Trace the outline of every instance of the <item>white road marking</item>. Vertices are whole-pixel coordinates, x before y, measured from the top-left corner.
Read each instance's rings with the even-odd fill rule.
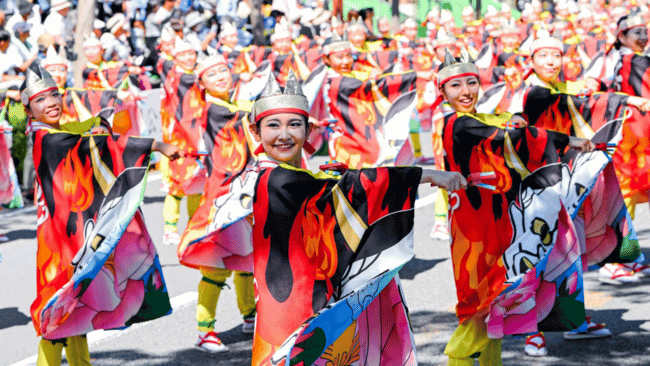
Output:
[[[437,195],[437,189],[435,192],[427,196],[417,199],[415,203],[415,209],[418,209],[432,204],[435,203]]]
[[[143,322],[145,323],[140,323],[123,330],[97,330],[92,332],[87,335],[88,343],[89,345],[110,337],[122,335],[134,329],[147,325],[150,322]],[[177,309],[198,299],[198,292],[194,291],[195,292],[186,292],[171,299],[170,302],[173,309]],[[34,366],[37,362],[37,355],[34,355],[23,360],[13,364],[10,366]],[[62,352],[65,356],[65,351]]]

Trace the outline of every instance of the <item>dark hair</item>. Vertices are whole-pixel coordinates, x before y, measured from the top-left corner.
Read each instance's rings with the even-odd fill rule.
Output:
[[[618,36],[622,34],[622,35],[627,36],[630,29],[627,29],[623,31],[616,35],[616,40],[612,47],[617,50],[618,50],[623,46],[622,42],[618,39]],[[620,26],[620,25],[623,21],[628,19],[628,15],[625,15],[620,18],[617,22],[617,27]]]
[[[4,29],[0,29],[0,41],[9,41],[11,37],[10,33],[6,30]]]

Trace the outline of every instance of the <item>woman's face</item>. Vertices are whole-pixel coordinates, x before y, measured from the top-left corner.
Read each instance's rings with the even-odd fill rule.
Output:
[[[36,95],[30,100],[27,112],[34,120],[53,126],[58,129],[59,127],[59,122],[62,112],[62,99],[61,95],[57,89],[52,89]]]
[[[411,41],[415,41],[418,31],[417,27],[413,27],[409,26],[410,27],[405,27],[403,30],[403,35],[408,39]]]
[[[351,56],[350,51],[342,51],[336,52],[331,54],[325,59],[328,60],[328,65],[340,74],[347,73],[351,72],[353,60]]]
[[[283,37],[285,38],[276,39],[273,43],[273,49],[277,51],[278,53],[282,54],[286,54],[290,52],[291,50],[292,41],[290,37]]]
[[[194,70],[195,65],[197,58],[197,53],[193,50],[189,50],[178,53],[174,58],[177,65],[185,70],[190,71]]]
[[[360,29],[359,27],[356,27],[349,29],[348,36],[349,40],[352,44],[353,46],[357,48],[361,48],[363,47],[366,40],[366,35],[363,29]]]
[[[160,50],[168,55],[171,55],[175,44],[175,41],[173,40],[171,41],[162,41],[160,44]]]
[[[223,64],[219,64],[205,71],[201,77],[201,81],[208,92],[212,95],[221,99],[228,99],[229,93],[233,83],[232,76],[227,65]]]
[[[67,77],[67,66],[59,64],[55,65],[49,65],[44,68],[46,69],[51,75],[55,81],[58,87],[61,89],[65,88]]]
[[[272,158],[280,162],[286,163],[294,167],[301,168],[302,148],[308,136],[310,126],[307,124],[304,116],[293,113],[281,113],[265,117],[260,122],[258,131],[257,126],[251,126],[251,130],[257,142],[261,142],[265,152]]]
[[[480,88],[480,84],[478,78],[472,75],[470,76],[459,77],[446,82],[442,87],[442,91],[443,95],[448,102],[457,112],[466,113],[472,113],[477,102]]]
[[[622,33],[618,36],[618,40],[625,46],[637,52],[643,52],[648,42],[648,34],[646,26],[639,26],[628,30],[626,34]]]
[[[506,34],[501,37],[501,41],[505,49],[514,49],[519,45],[520,41],[518,36],[513,34]]]
[[[103,58],[103,51],[102,46],[98,45],[96,46],[86,47],[83,49],[84,55],[88,61],[94,64],[98,64],[102,62]]]
[[[543,82],[555,82],[557,79],[560,73],[562,65],[562,54],[558,49],[543,48],[534,53],[532,58],[534,71]]]

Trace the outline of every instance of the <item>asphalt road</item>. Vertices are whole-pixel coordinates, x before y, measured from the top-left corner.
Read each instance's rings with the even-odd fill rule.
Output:
[[[234,290],[225,289],[218,304],[216,330],[231,352],[212,356],[193,348],[197,336],[195,314],[197,285],[200,278],[199,272],[182,266],[178,263],[175,248],[162,245],[163,223],[161,215],[164,195],[159,189],[160,182],[153,173],[148,184],[144,203],[142,207],[149,231],[158,249],[174,310],[169,316],[121,331],[95,332],[89,335],[91,357],[94,365],[250,365],[251,337],[240,332],[242,320],[238,313]],[[598,283],[595,273],[588,273],[586,279],[588,313],[598,322],[605,322],[615,336],[606,339],[577,341],[564,341],[561,334],[547,333],[548,357],[533,358],[523,355],[523,338],[506,338],[503,344],[504,365],[650,365],[650,278],[638,284],[619,287]],[[433,222],[433,204],[416,209],[415,258],[404,267],[400,274],[412,320],[420,365],[444,365],[447,359],[442,353],[446,343],[457,324],[454,309],[456,298],[448,243],[429,239],[429,232]],[[4,259],[0,266],[0,365],[34,365],[38,342],[28,310],[35,295],[36,218],[33,209],[12,216],[0,211],[0,232],[6,232],[11,241],[0,244]],[[637,208],[637,216],[634,222],[644,253],[650,258],[650,212],[647,205]],[[423,204],[435,189],[422,185],[419,194]],[[188,219],[184,214],[179,225],[181,230]]]

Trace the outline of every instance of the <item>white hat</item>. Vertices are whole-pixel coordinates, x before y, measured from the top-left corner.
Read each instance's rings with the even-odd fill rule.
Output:
[[[528,16],[533,14],[534,12],[533,6],[529,3],[524,4],[524,8],[521,13],[522,16]]]
[[[462,11],[461,15],[470,15],[474,13],[474,9],[470,6],[466,6]]]
[[[229,22],[225,22],[221,24],[221,29],[219,34],[220,38],[230,35],[235,34],[237,34],[237,30],[233,25],[233,24]]]
[[[161,32],[161,34],[158,41],[161,42],[169,42],[174,40],[176,36],[174,31],[168,26],[164,26]]]
[[[418,23],[412,18],[408,17],[402,24],[402,28],[416,28],[418,27]]]
[[[93,28],[96,29],[103,29],[106,25],[106,23],[98,19],[95,19],[93,22]]]
[[[485,12],[485,17],[496,16],[498,15],[498,13],[496,9],[493,5],[488,5],[486,13]]]
[[[431,18],[435,18],[439,17],[440,13],[438,9],[437,8],[433,8],[427,13],[426,17],[427,19]]]
[[[272,35],[271,33],[270,40],[273,44],[276,40],[287,38],[291,38],[291,33],[288,28],[281,23],[277,23],[274,29],[274,31]]]
[[[200,79],[203,74],[208,70],[218,65],[227,65],[227,61],[225,59],[221,54],[216,53],[198,61],[194,71],[196,76]]]
[[[440,23],[443,24],[454,20],[453,14],[449,10],[445,9],[443,9],[441,13],[440,19]]]
[[[52,0],[51,3],[50,11],[53,12],[65,9],[71,7],[72,5],[69,1],[65,0]]]
[[[116,33],[119,29],[123,28],[126,23],[126,18],[124,14],[122,13],[117,13],[109,19],[106,23],[106,28],[112,33]]]
[[[175,39],[175,45],[173,50],[172,51],[172,56],[176,56],[180,53],[187,51],[195,51],[195,48],[189,43],[177,36]]]
[[[85,39],[82,45],[83,48],[93,47],[102,45],[100,41],[93,32],[92,34],[88,36],[84,36]]]
[[[57,53],[52,45],[48,47],[46,52],[46,56],[41,62],[41,67],[45,68],[52,65],[64,65],[68,68],[68,61],[65,55],[65,51],[64,47],[60,47],[60,53]]]
[[[503,3],[501,8],[501,12],[504,13],[510,13],[512,9],[511,8],[507,3]]]

